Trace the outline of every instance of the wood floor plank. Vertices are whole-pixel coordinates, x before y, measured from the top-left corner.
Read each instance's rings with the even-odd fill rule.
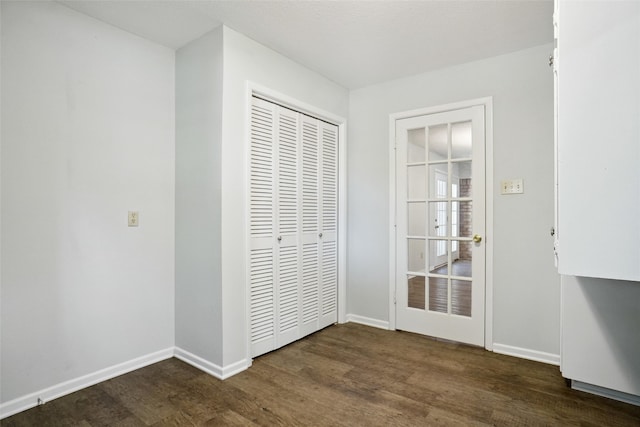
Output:
[[[221,425],[266,426],[525,426],[640,426],[640,407],[576,391],[567,387],[558,367],[488,352],[481,348],[437,340],[404,332],[388,331],[350,323],[330,327],[286,347],[255,359],[251,368],[224,381],[219,380],[177,359],[169,359],[85,389],[0,421],[0,426],[217,426]]]
[[[459,426],[482,427],[494,426],[499,424],[489,423],[476,420],[472,420],[464,416],[437,408],[433,408],[430,412],[429,416],[428,416],[424,425],[426,426],[443,427],[461,427]],[[501,424],[507,426],[511,426],[514,424]]]
[[[324,419],[327,424],[333,424],[338,420],[347,417],[355,417],[361,414],[358,410],[365,410],[369,403],[360,395],[357,400],[361,407],[356,409],[351,403],[357,398],[340,388],[340,384],[336,381],[332,382],[332,388],[328,389],[307,374],[292,375],[285,371],[276,370],[266,365],[261,364],[256,366],[256,374],[268,379],[268,385],[286,390],[290,393],[294,393],[297,398],[290,401],[312,405],[313,419]],[[365,393],[365,390],[358,390],[357,393]],[[341,396],[337,402],[335,396]]]
[[[249,427],[258,425],[245,417],[232,410],[226,410],[215,417],[207,421],[204,425],[207,426],[218,426],[222,425],[227,426],[249,426]]]
[[[103,390],[110,396],[117,400],[122,406],[126,408],[136,417],[146,425],[151,425],[169,416],[179,410],[169,399],[170,395],[165,392],[167,389],[163,387],[159,387],[151,382],[141,381],[133,376],[130,377],[126,376],[117,380],[113,380],[106,381],[99,385],[99,388]]]

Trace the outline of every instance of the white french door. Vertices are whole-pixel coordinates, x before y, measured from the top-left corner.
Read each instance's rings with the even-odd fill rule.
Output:
[[[338,135],[336,126],[256,97],[252,98],[250,153],[250,253],[248,259],[250,290],[250,322],[251,356],[256,356],[280,347],[329,325],[337,321],[337,229],[338,189],[337,185]]]
[[[396,328],[431,336],[478,345],[484,345],[485,293],[485,245],[482,239],[485,232],[485,126],[484,105],[396,120]]]

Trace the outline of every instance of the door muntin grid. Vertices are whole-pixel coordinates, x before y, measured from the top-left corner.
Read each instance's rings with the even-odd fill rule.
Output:
[[[445,123],[409,130],[406,162],[407,172],[407,255],[408,307],[451,315],[471,316],[471,238],[462,234],[463,229],[470,228],[471,216],[471,193],[463,194],[463,185],[470,188],[472,164],[471,156],[472,150],[471,121]]]

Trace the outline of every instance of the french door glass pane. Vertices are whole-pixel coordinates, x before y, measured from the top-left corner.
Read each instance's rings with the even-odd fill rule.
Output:
[[[429,269],[430,273],[444,275],[448,274],[448,240],[429,240]]]
[[[418,272],[425,273],[425,259],[424,255],[425,251],[425,239],[407,239],[408,247],[408,264],[407,268],[409,272]]]
[[[433,311],[443,313],[448,313],[448,302],[449,290],[448,285],[449,279],[443,278],[429,277],[429,311]]]
[[[453,270],[452,274],[455,276],[464,277],[472,277],[472,253],[473,241],[459,241],[459,250],[453,254],[455,258],[452,257],[453,265]]]
[[[431,199],[440,198],[447,198],[449,193],[448,194],[447,187],[448,167],[446,163],[444,164],[435,164],[429,165],[429,182],[430,180],[429,196],[427,196]]]
[[[407,209],[408,219],[407,217],[408,236],[419,237],[426,237],[426,202],[412,202],[407,204]]]
[[[407,167],[407,196],[408,200],[424,200],[427,193],[426,190],[426,167],[423,165],[413,165]]]
[[[468,158],[472,158],[472,132],[471,121],[464,121],[466,122],[453,123],[451,126],[451,159]]]
[[[471,237],[473,233],[472,230],[472,201],[461,201],[459,202],[455,202],[459,204],[458,213],[456,217],[458,224],[458,236],[452,236],[455,237]]]
[[[448,217],[447,212],[448,202],[444,201],[440,202],[428,202],[429,212],[429,216],[428,220],[429,228],[429,237],[447,237],[449,226],[447,219]]]
[[[472,170],[472,161],[452,161],[451,164],[452,174],[456,177],[456,181],[460,184],[459,191],[460,197],[471,197],[471,181],[470,181]],[[462,188],[463,184],[461,181],[466,179],[468,180],[466,188]]]
[[[472,281],[451,279],[451,313],[468,317],[471,317],[472,299]]]
[[[425,128],[421,128],[415,129],[408,130],[407,157],[407,163],[426,162],[425,148],[426,144],[426,132]]]
[[[439,124],[441,125],[430,126],[428,129],[427,140],[428,138],[428,161],[446,160],[448,157],[448,124]]]
[[[408,307],[413,308],[425,310],[425,276],[408,276]]]
[[[458,180],[459,186],[459,197],[465,198],[468,197],[472,197],[472,186],[470,178],[461,178]],[[462,171],[469,173],[468,168],[469,170],[471,166],[469,162],[466,167],[467,162],[458,163],[464,165],[458,168]]]

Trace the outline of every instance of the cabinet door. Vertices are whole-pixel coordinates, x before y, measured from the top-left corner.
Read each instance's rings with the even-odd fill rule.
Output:
[[[558,211],[559,273],[567,275],[633,280],[640,281],[640,114],[640,2],[580,1],[560,1],[558,13]]]

